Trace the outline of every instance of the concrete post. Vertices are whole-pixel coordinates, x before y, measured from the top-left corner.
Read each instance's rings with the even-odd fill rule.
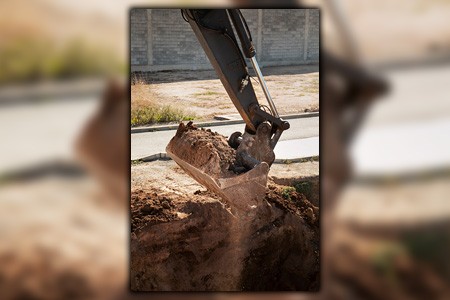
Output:
[[[308,51],[309,29],[309,9],[306,9],[305,14],[305,25],[304,40],[303,59],[305,63],[307,60],[308,55]]]
[[[262,25],[263,15],[263,11],[262,9],[258,9],[257,12],[258,16],[257,29],[257,43],[256,48],[257,54],[257,58],[260,63],[262,63],[263,60],[262,55]]]
[[[148,66],[152,66],[153,64],[153,44],[152,23],[151,17],[152,11],[152,9],[147,9],[147,64]]]

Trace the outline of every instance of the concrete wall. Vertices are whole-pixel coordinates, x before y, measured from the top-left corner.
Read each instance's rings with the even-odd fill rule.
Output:
[[[131,9],[130,17],[131,37],[131,71],[143,71],[213,69],[188,23],[183,20],[179,9],[139,9]],[[292,65],[319,63],[319,30],[320,22],[318,9],[244,9],[242,12],[249,26],[257,52],[257,59],[261,66]]]

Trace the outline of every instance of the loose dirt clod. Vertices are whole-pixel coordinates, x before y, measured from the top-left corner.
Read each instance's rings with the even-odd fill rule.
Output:
[[[181,122],[175,135],[168,145],[169,150],[188,163],[208,174],[212,177],[219,178],[231,177],[237,175],[229,168],[236,162],[235,155],[235,150],[229,146],[225,137],[208,129],[206,130],[197,128],[192,122],[185,124]]]

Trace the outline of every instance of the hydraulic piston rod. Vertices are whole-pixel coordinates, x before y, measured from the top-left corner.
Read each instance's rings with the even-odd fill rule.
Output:
[[[263,91],[267,100],[273,115],[278,119],[279,115],[269,92],[265,81],[258,64],[255,56],[254,56],[250,58],[253,68],[255,71],[257,75],[263,89]]]

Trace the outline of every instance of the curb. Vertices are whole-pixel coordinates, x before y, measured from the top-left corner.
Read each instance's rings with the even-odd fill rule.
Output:
[[[168,125],[162,125],[143,127],[131,128],[130,133],[133,134],[135,133],[152,132],[156,131],[175,130],[178,128],[179,124],[172,124]],[[244,124],[244,120],[228,120],[224,121],[216,121],[204,122],[194,123],[198,127],[210,127],[228,125],[240,124]],[[311,112],[309,113],[304,113],[287,115],[279,116],[282,118],[287,120],[291,119],[306,118],[315,117],[319,116],[319,112]]]
[[[317,156],[312,156],[299,158],[287,159],[276,159],[275,158],[274,163],[279,164],[285,164],[296,163],[301,162],[299,163],[310,161],[319,161],[320,157],[319,155],[315,155]]]
[[[138,159],[131,160],[132,164],[134,162],[150,162],[158,160],[172,160],[164,151],[163,153],[159,153],[148,156]],[[319,156],[309,156],[311,157],[306,157],[290,159],[275,159],[274,163],[277,164],[287,164],[300,162],[313,161],[317,161],[319,160]]]
[[[164,151],[163,153],[159,153],[148,156],[142,158],[131,160],[133,163],[133,161],[140,162],[151,162],[157,160],[171,160],[171,159]]]

